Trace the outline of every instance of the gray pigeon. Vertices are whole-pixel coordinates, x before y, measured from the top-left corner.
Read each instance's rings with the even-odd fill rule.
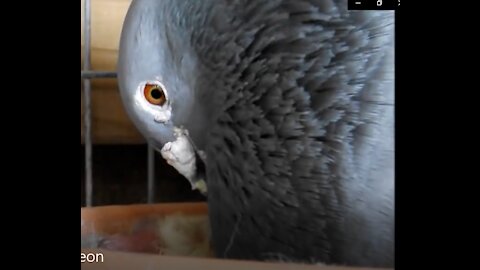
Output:
[[[213,244],[217,257],[253,260],[278,260],[339,265],[394,267],[394,121],[393,52],[394,17],[392,11],[349,11],[345,0],[134,0],[129,8],[122,30],[119,55],[118,76],[122,99],[129,116],[140,131],[165,159],[190,181],[192,186],[207,195]]]

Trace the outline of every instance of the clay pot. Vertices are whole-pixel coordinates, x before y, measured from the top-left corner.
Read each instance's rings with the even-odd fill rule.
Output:
[[[282,263],[269,263],[233,260],[213,258],[213,253],[209,244],[208,215],[206,203],[160,203],[162,204],[139,205],[105,206],[81,209],[82,255],[81,269],[110,269],[120,270],[125,269],[188,270],[192,269],[235,270],[243,269],[254,270],[285,270],[289,269],[302,270],[366,270],[371,268],[336,267],[317,265],[306,265]]]

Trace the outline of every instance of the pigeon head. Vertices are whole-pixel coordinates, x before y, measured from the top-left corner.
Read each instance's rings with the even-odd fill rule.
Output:
[[[171,5],[171,1],[136,0],[132,2],[125,19],[120,41],[118,65],[118,78],[121,97],[125,108],[129,116],[138,129],[151,144],[160,149],[167,143],[175,140],[174,127],[184,127],[197,138],[203,138],[201,127],[204,120],[201,112],[205,105],[198,93],[198,82],[201,77],[198,60],[189,38],[191,33],[194,29],[187,30],[181,21],[183,11],[179,10],[179,5]]]

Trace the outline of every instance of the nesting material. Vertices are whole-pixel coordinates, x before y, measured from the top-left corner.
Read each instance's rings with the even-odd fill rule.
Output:
[[[201,257],[209,257],[213,256],[210,243],[210,235],[208,219],[206,216],[195,216],[174,215],[165,217],[162,221],[159,222],[158,230],[162,243],[161,254],[170,255],[179,255]]]
[[[82,248],[99,248],[103,250],[132,252],[164,255],[196,257],[214,257],[210,242],[209,222],[207,213],[202,211],[204,204],[198,203],[185,204],[171,204],[164,207],[160,205],[132,206],[112,206],[81,209],[86,213],[82,215]],[[167,207],[171,208],[166,212]]]
[[[210,247],[208,217],[206,216],[190,216],[182,214],[175,214],[162,217],[141,220],[136,224],[130,232],[110,235],[98,235],[96,243],[90,239],[89,243],[84,247],[95,247],[115,251],[139,252],[166,255],[205,257],[210,257],[213,255]]]

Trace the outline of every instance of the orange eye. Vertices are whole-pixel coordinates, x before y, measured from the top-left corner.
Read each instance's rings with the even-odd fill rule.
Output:
[[[153,84],[146,84],[144,88],[144,95],[148,102],[154,105],[164,106],[162,105],[164,105],[166,101],[166,97],[163,90],[159,85]]]

